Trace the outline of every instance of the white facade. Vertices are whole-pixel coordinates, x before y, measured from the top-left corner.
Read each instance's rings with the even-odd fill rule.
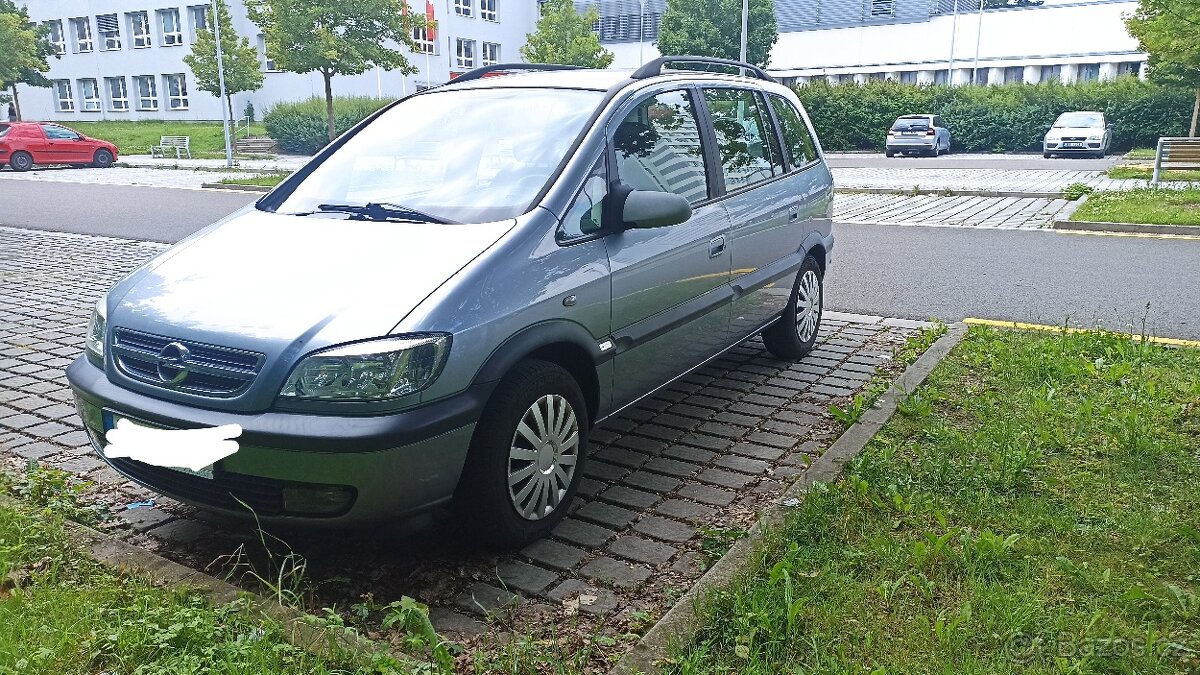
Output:
[[[53,22],[62,37],[61,58],[51,60],[47,77],[56,83],[51,89],[18,86],[23,119],[72,121],[161,119],[197,121],[222,119],[221,105],[216,97],[196,89],[192,73],[182,59],[190,52],[206,0],[26,0],[30,18],[37,22]],[[419,73],[407,76],[377,68],[357,76],[335,76],[332,84],[335,95],[398,97],[422,87],[446,82],[453,75],[488,63],[520,61],[519,49],[534,29],[538,15],[537,0],[433,0],[438,27],[431,54],[401,49]],[[242,0],[227,0],[236,31],[258,48],[265,76],[262,89],[238,94],[233,97],[234,117],[241,117],[247,101],[253,103],[258,119],[276,103],[324,96],[324,83],[320,73],[298,74],[275,71],[266,56],[260,29],[247,18]],[[409,0],[414,12],[423,13],[425,4],[420,0]]]
[[[1135,11],[1138,3],[1128,0],[1060,0],[1035,7],[994,9],[979,12],[963,0],[958,14],[944,11],[908,20],[869,18],[842,22],[825,28],[816,23],[801,30],[786,31],[782,18],[786,12],[795,21],[797,0],[775,0],[782,30],[771,54],[768,71],[787,82],[803,83],[819,77],[835,82],[864,82],[871,78],[923,83],[945,82],[953,69],[953,83],[1037,82],[1055,77],[1064,82],[1111,78],[1121,74],[1143,74],[1147,55],[1138,51],[1138,42],[1126,32],[1122,17]],[[633,41],[605,41],[604,47],[615,53],[614,67],[634,67],[659,55],[654,43]]]

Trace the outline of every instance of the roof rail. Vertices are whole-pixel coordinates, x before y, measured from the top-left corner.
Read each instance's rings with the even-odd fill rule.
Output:
[[[554,64],[508,63],[506,64],[493,64],[473,69],[451,80],[446,84],[453,84],[480,79],[494,73],[513,71],[547,71],[579,69],[579,66]]]
[[[644,64],[631,75],[631,79],[643,79],[662,74],[663,67],[672,63],[690,63],[718,65],[741,69],[746,75],[772,82],[776,81],[761,68],[751,64],[738,61],[711,57],[683,56],[662,56]]]

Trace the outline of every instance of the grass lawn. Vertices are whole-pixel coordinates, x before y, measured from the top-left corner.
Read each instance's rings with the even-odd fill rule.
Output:
[[[117,145],[119,154],[149,154],[149,146],[158,144],[161,136],[190,136],[193,158],[224,158],[224,141],[222,124],[215,122],[116,121],[70,123],[66,125],[86,135],[108,141]],[[265,135],[265,128],[260,124],[252,124],[251,135]]]
[[[668,671],[687,674],[862,673],[1191,673],[1200,666],[1200,350],[1166,348],[1104,333],[1040,334],[974,328],[832,486],[812,492],[755,556],[755,569],[709,599],[701,611],[704,626],[695,641],[675,650]]]
[[[1138,223],[1172,225],[1200,225],[1200,186],[1183,190],[1145,188],[1126,191],[1096,192],[1089,195],[1088,200],[1072,214],[1071,220],[1123,223]]]
[[[1129,151],[1125,156],[1131,159],[1155,159],[1157,151],[1156,148],[1151,147],[1149,148],[1135,148]]]
[[[254,615],[244,601],[216,607],[198,592],[164,589],[141,577],[119,574],[89,558],[70,544],[61,523],[63,506],[73,503],[60,494],[65,481],[61,473],[37,470],[31,473],[33,485],[17,491],[28,494],[51,495],[47,509],[0,502],[0,673],[15,674],[93,675],[97,673],[181,674],[218,673],[253,675],[295,674],[300,675],[398,673],[399,669],[382,656],[374,666],[325,662],[286,642],[280,626]],[[73,506],[65,510],[75,518],[81,514]]]
[[[268,187],[274,187],[284,180],[289,174],[265,174],[246,178],[228,178],[220,180],[220,184],[261,186]]]
[[[1153,176],[1153,166],[1115,166],[1104,173],[1107,176],[1114,179],[1139,179],[1150,180]],[[1171,170],[1162,172],[1160,180],[1177,181],[1195,181],[1200,182],[1200,170]]]

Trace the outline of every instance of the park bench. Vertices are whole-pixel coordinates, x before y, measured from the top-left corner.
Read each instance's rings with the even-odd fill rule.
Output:
[[[188,159],[191,159],[190,146],[190,136],[161,136],[159,145],[154,145],[150,147],[152,157],[166,157],[168,151],[173,151],[176,159],[184,158],[185,154]]]
[[[1158,185],[1163,170],[1182,169],[1193,169],[1200,170],[1200,138],[1172,137],[1160,137],[1158,141],[1156,155],[1151,184]]]

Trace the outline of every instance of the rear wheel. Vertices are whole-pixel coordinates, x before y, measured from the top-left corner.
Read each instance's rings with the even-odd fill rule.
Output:
[[[890,150],[885,150],[885,157],[891,158],[894,157],[895,153],[894,151]]]
[[[100,168],[109,168],[113,163],[114,159],[112,153],[106,149],[100,149],[95,152],[93,160],[93,166]]]
[[[1043,154],[1043,158],[1046,159],[1050,159],[1052,156],[1052,154],[1047,152],[1044,152]]]
[[[32,156],[27,152],[23,151],[19,151],[12,154],[10,158],[10,164],[13,170],[19,172],[27,171],[32,168],[34,163]]]
[[[806,257],[797,276],[789,302],[779,319],[762,332],[762,339],[769,352],[779,358],[787,360],[797,360],[810,352],[815,344],[820,325],[823,305],[823,273],[816,259],[811,255]]]
[[[532,360],[519,363],[499,384],[478,421],[455,501],[465,522],[475,523],[478,535],[492,544],[505,547],[517,546],[544,536],[566,515],[577,489],[586,457],[589,423],[586,403],[577,382],[565,369],[548,361]]]

